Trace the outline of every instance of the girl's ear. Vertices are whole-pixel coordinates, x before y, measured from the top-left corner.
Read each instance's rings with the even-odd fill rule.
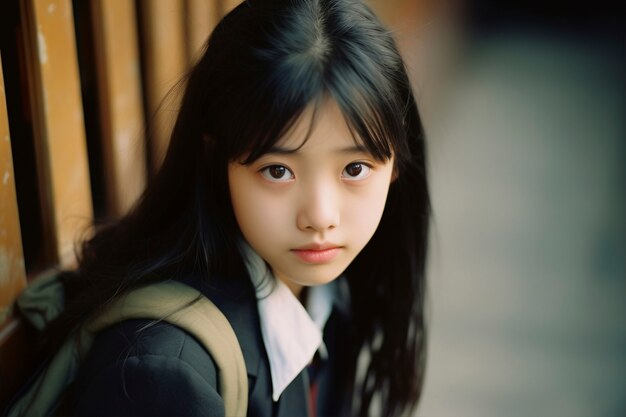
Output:
[[[394,167],[391,177],[390,182],[390,184],[396,181],[399,175],[396,167]]]

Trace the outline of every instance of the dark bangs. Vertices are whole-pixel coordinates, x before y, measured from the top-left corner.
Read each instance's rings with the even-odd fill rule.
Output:
[[[381,85],[366,85],[369,81],[361,77],[349,68],[337,68],[328,88],[330,96],[337,102],[350,129],[356,142],[364,145],[374,158],[380,161],[388,160],[392,155],[396,157],[396,164],[400,167],[409,154],[406,131],[403,127],[403,109],[396,100],[386,96],[380,87],[392,87],[385,85],[386,80],[381,79]]]
[[[340,108],[356,142],[363,145],[377,160],[388,160],[393,154],[401,162],[408,149],[404,124],[405,111],[394,75],[403,67],[390,34],[381,30],[375,16],[362,5],[351,10],[349,2],[342,2],[341,7],[336,7],[337,0],[305,1],[296,2],[246,2],[236,8],[214,32],[209,42],[207,55],[211,56],[211,51],[233,51],[227,56],[216,56],[214,62],[220,62],[220,71],[213,71],[215,87],[214,91],[223,92],[222,84],[235,86],[213,102],[210,111],[208,133],[216,140],[218,148],[227,159],[235,160],[245,155],[244,163],[251,163],[267,152],[284,136],[310,105],[314,107],[309,133],[314,126],[317,111],[327,98],[335,100]],[[238,33],[225,30],[233,24],[247,29]]]

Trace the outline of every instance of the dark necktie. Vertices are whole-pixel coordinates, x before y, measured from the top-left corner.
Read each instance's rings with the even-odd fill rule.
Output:
[[[321,367],[322,369],[323,362],[319,355],[319,352],[316,352],[311,362],[307,367],[307,371],[310,385],[309,390],[309,400],[311,415],[313,417],[317,416],[317,406],[318,378]]]

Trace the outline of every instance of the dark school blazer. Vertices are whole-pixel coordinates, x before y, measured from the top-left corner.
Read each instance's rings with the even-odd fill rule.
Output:
[[[224,405],[219,393],[218,379],[215,363],[208,353],[193,336],[170,324],[162,322],[155,324],[148,320],[127,320],[102,331],[97,336],[79,371],[74,390],[73,414],[83,416],[224,416]],[[193,277],[182,281],[197,289],[212,300],[229,320],[239,341],[247,368],[249,395],[248,416],[296,417],[309,415],[309,377],[306,369],[286,388],[277,402],[272,402],[272,387],[269,363],[262,338],[254,288],[247,275],[237,278],[212,280],[209,284]],[[351,356],[346,341],[350,331],[349,320],[346,314],[335,308],[324,330],[324,338],[330,357],[323,362],[316,377],[317,389],[316,409],[318,416],[331,416],[348,415],[351,400],[349,383],[344,372]]]

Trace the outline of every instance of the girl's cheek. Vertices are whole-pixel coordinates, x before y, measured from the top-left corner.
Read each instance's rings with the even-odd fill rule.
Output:
[[[231,194],[233,206],[240,228],[254,234],[261,232],[266,234],[268,230],[276,229],[289,216],[288,209],[293,206],[289,198],[289,194],[283,184],[276,184],[269,182],[250,172],[244,173],[240,171],[231,177]],[[248,174],[240,176],[236,174]]]
[[[384,210],[388,194],[390,183],[391,172],[384,174],[373,179],[371,183],[363,187],[357,187],[353,189],[351,195],[348,199],[349,202],[348,207],[352,208],[354,220],[370,225],[373,223],[378,224]]]

